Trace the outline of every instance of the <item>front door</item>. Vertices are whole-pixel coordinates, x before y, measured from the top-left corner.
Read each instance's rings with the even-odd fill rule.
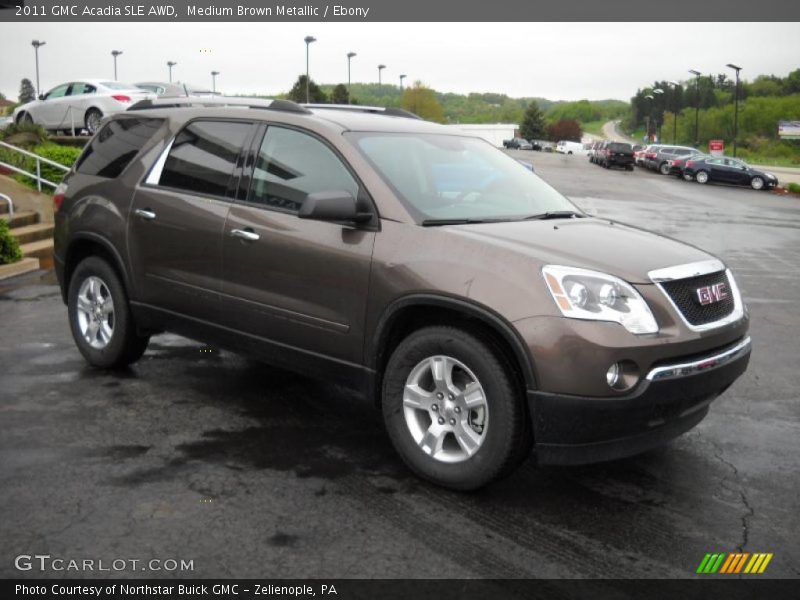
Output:
[[[269,126],[258,149],[246,199],[231,206],[223,239],[223,318],[226,325],[293,350],[322,355],[357,364],[361,361],[369,275],[375,231],[339,223],[299,219],[297,213],[307,193],[323,191],[348,191],[369,206],[369,201],[352,173],[335,151],[323,141],[309,133],[285,127]]]
[[[129,249],[132,269],[138,300],[154,307],[205,321],[216,322],[219,316],[219,296],[221,285],[222,236],[226,217],[238,180],[235,172],[238,159],[253,130],[252,123],[237,121],[199,120],[192,122],[181,131],[154,166],[145,183],[137,188],[129,217]]]
[[[49,91],[43,100],[32,111],[32,115],[36,123],[41,125],[46,128],[54,128],[58,126],[66,120],[69,121],[70,103],[70,99],[68,95],[71,84],[63,84]]]

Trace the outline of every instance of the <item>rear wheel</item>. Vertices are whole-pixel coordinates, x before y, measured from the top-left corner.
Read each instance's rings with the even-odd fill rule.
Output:
[[[88,132],[92,135],[99,129],[103,116],[100,110],[92,108],[87,111],[85,118],[85,125]]]
[[[709,179],[708,173],[705,171],[698,171],[695,176],[695,179],[698,183],[703,184],[707,183]]]
[[[104,260],[98,257],[88,257],[78,264],[71,278],[68,294],[68,313],[72,335],[81,353],[91,365],[103,368],[123,367],[139,359],[147,347],[149,336],[138,336],[124,287],[113,268]]]
[[[670,170],[670,166],[666,162],[662,162],[659,167],[659,172],[663,175],[668,175]]]
[[[756,176],[752,178],[750,183],[751,187],[755,190],[762,190],[764,187],[764,180],[760,176]]]
[[[462,490],[476,489],[510,472],[527,454],[529,447],[528,427],[521,396],[504,361],[491,345],[472,333],[452,327],[429,327],[414,332],[399,344],[387,364],[382,392],[383,414],[387,430],[396,450],[411,469],[420,476],[445,487]]]

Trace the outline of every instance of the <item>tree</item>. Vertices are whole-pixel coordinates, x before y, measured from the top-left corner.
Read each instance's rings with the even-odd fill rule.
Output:
[[[339,84],[332,90],[331,100],[333,104],[349,104],[349,94],[347,89],[344,84]]]
[[[522,137],[529,140],[538,139],[543,139],[546,135],[546,127],[543,115],[536,101],[531,101],[524,114],[522,122],[520,125],[520,130]]]
[[[424,119],[444,123],[444,111],[437,99],[435,93],[432,89],[427,87],[420,81],[416,81],[412,87],[408,88],[404,91],[401,104],[402,108],[416,114]]]
[[[300,103],[306,103],[306,75],[300,75],[288,94],[288,99]],[[318,104],[321,103],[327,103],[328,99],[326,95],[313,80],[309,80],[309,102]]]
[[[24,77],[21,81],[19,96],[19,102],[22,104],[32,101],[36,99],[36,92],[30,80]]]
[[[571,141],[580,142],[582,137],[582,131],[580,125],[577,121],[570,119],[557,121],[548,127],[549,138],[554,141]]]

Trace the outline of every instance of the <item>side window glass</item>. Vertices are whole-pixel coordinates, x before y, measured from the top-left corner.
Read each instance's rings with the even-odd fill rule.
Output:
[[[251,128],[251,123],[212,121],[198,121],[190,124],[180,132],[174,141],[164,165],[159,182],[160,185],[203,194],[225,196],[227,191],[237,158]]]
[[[322,191],[348,191],[357,197],[358,184],[335,153],[319,140],[307,134],[280,127],[270,126],[261,144],[255,166],[248,202],[260,204],[273,209],[296,213],[300,208],[307,194]]]
[[[46,97],[47,100],[63,97],[66,95],[70,84],[65,84],[55,88],[49,92]]]

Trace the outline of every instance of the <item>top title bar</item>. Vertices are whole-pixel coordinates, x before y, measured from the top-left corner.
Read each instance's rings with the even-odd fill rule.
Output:
[[[241,21],[288,22],[529,22],[686,22],[750,22],[773,21],[779,16],[781,22],[800,21],[800,3],[782,0],[670,0],[665,3],[634,0],[427,0],[378,1],[359,0],[336,2],[310,0],[300,3],[263,0],[167,0],[163,1],[111,0],[0,0],[0,21],[7,22],[88,22],[97,21],[134,22],[138,21],[231,22]]]

